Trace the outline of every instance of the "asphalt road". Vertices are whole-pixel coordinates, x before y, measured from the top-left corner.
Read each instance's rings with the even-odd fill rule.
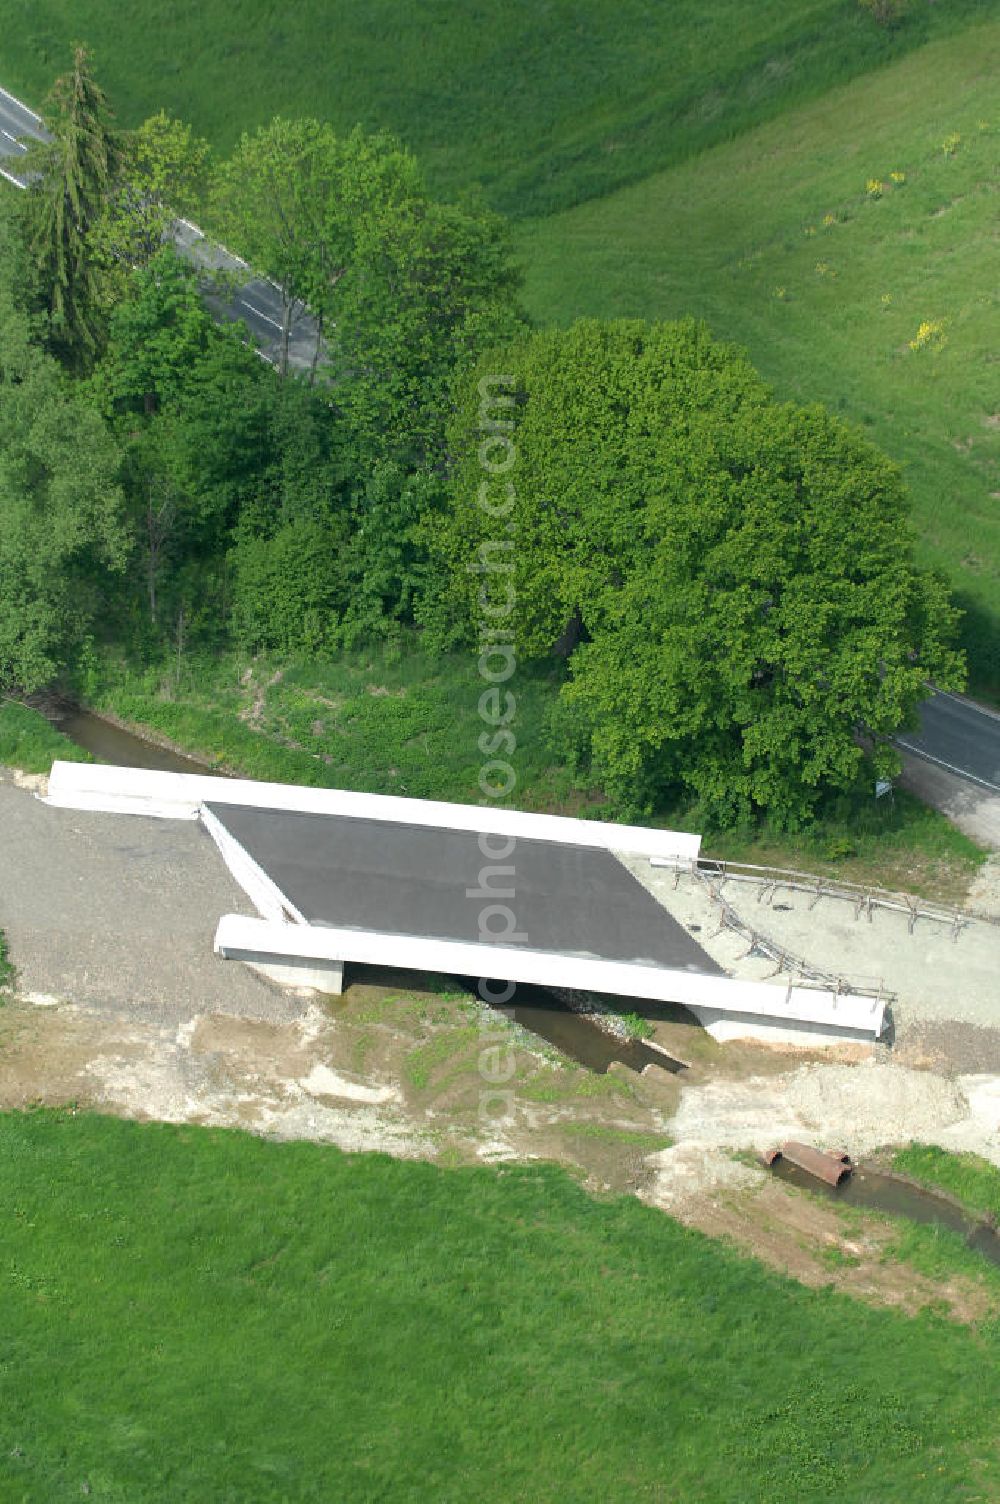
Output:
[[[0,173],[22,187],[26,186],[23,179],[17,175],[17,162],[26,149],[22,143],[22,137],[39,137],[41,133],[41,123],[35,115],[11,95],[0,89]]]
[[[265,279],[254,277],[246,263],[219,246],[209,242],[197,227],[185,221],[177,221],[174,228],[175,243],[181,254],[206,275],[202,290],[206,304],[218,322],[244,322],[262,356],[275,366],[279,363],[282,322],[282,299],[277,287]],[[22,139],[46,139],[43,122],[18,100],[0,88],[0,174],[21,188],[27,187],[18,165],[26,150]],[[288,364],[297,371],[310,370],[315,352],[316,324],[306,310],[300,306],[293,314]],[[219,282],[220,272],[227,281]]]
[[[1000,794],[1000,715],[963,698],[948,693],[938,692],[920,706],[920,729],[895,738],[898,746],[992,792]]]

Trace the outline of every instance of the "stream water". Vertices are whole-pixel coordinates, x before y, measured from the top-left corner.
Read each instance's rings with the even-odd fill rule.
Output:
[[[685,1068],[683,1064],[651,1048],[642,1040],[621,1040],[606,1032],[586,1016],[574,1012],[552,993],[539,986],[519,984],[509,1006],[515,1021],[585,1067],[598,1074],[605,1074],[612,1062],[619,1062],[638,1073],[648,1065],[653,1065],[676,1074]],[[467,982],[472,991],[475,984]]]
[[[612,1062],[619,1061],[638,1073],[649,1063],[669,1071],[683,1067],[641,1042],[617,1040],[584,1016],[571,1011],[559,998],[539,987],[519,984],[511,1005],[515,1021],[598,1075],[606,1073]],[[35,702],[35,706],[64,735],[100,761],[127,767],[205,775],[224,776],[190,758],[146,740],[86,710],[60,702]]]
[[[60,702],[35,705],[56,729],[99,761],[121,766],[163,771],[214,775],[214,770],[189,757],[146,740],[92,713]]]
[[[829,1186],[780,1158],[772,1166],[772,1173],[787,1184],[819,1194],[839,1203],[906,1218],[919,1223],[943,1227],[960,1234],[969,1246],[1000,1266],[1000,1234],[945,1197],[883,1172],[859,1166],[836,1187]]]

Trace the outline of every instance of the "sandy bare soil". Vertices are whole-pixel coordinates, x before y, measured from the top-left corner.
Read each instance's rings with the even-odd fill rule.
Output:
[[[886,1220],[871,1216],[848,1218],[836,1204],[823,1203],[744,1165],[734,1166],[744,1175],[737,1183],[727,1174],[716,1181],[712,1191],[687,1198],[673,1213],[711,1237],[722,1238],[805,1284],[816,1286],[834,1284],[846,1293],[869,1302],[893,1306],[914,1314],[928,1305],[943,1310],[955,1320],[974,1322],[995,1315],[998,1298],[983,1279],[957,1274],[935,1280],[895,1257],[896,1229]]]

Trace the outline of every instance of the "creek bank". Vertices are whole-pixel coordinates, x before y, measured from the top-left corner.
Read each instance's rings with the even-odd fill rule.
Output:
[[[912,1179],[873,1164],[859,1164],[836,1186],[828,1185],[805,1172],[789,1161],[780,1158],[770,1166],[771,1174],[780,1182],[812,1193],[839,1205],[902,1218],[924,1225],[942,1227],[962,1235],[966,1244],[1000,1267],[1000,1241],[993,1218],[976,1216],[956,1197],[945,1191],[932,1190]]]
[[[228,776],[228,771],[217,764],[184,751],[164,735],[150,728],[134,726],[110,711],[95,712],[57,695],[26,696],[25,703],[43,715],[55,729],[100,761],[122,766],[167,771]]]

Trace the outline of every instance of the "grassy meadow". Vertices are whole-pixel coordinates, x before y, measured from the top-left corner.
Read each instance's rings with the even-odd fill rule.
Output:
[[[964,627],[975,687],[1000,696],[1000,319],[996,267],[996,202],[1000,133],[996,79],[1000,63],[1000,21],[938,43],[630,189],[522,228],[520,237],[531,311],[538,319],[568,321],[578,316],[704,317],[717,334],[742,343],[781,396],[819,401],[858,425],[903,465],[912,494],[922,559],[944,570],[968,615]]]
[[[805,1289],[627,1197],[596,1201],[553,1166],[448,1170],[302,1143],[272,1143],[234,1132],[128,1122],[81,1113],[0,1114],[0,1194],[7,1209],[0,1232],[5,1289],[0,1386],[0,1495],[30,1504],[87,1496],[96,1501],[349,1500],[718,1501],[739,1500],[933,1503],[996,1497],[1000,1350],[995,1327],[968,1328],[927,1311],[915,1318],[859,1304],[829,1289]]]
[[[292,8],[265,1],[133,0],[0,0],[0,83],[38,106],[78,39],[89,44],[122,123],[130,126],[162,107],[183,118],[221,149],[271,115],[316,115],[342,127],[390,128],[418,153],[439,188],[453,192],[480,181],[494,205],[513,216],[547,213],[630,183],[783,111],[788,105],[882,64],[989,11],[989,0],[950,0],[938,6],[915,2],[900,26],[882,30],[851,0],[755,0],[717,0],[710,6],[687,0],[660,7],[643,0],[557,0],[545,5],[519,0],[502,7],[456,5],[449,0],[374,0],[362,7],[345,0],[301,0]]]

